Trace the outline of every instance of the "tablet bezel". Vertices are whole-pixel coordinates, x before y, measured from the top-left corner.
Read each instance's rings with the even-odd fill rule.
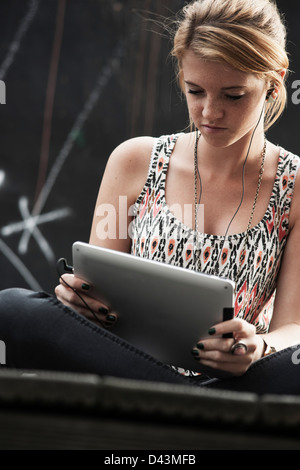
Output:
[[[179,267],[134,256],[129,254],[95,246],[81,242],[74,242],[73,247],[73,261],[74,275],[91,285],[90,295],[102,301],[118,314],[118,320],[111,331],[125,340],[130,344],[154,357],[162,362],[186,369],[200,370],[191,354],[192,347],[202,338],[207,337],[208,329],[216,323],[232,318],[234,298],[234,282],[229,280]]]

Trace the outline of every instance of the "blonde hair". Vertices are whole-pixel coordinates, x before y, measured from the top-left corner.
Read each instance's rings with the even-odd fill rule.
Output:
[[[187,50],[191,50],[202,59],[224,62],[239,71],[256,74],[260,78],[271,84],[270,93],[276,88],[280,89],[275,103],[267,103],[265,117],[265,130],[269,129],[278,119],[284,110],[287,100],[287,93],[285,84],[286,78],[281,75],[282,70],[288,70],[289,62],[286,50],[286,30],[283,19],[274,2],[270,0],[197,0],[184,7],[180,14],[178,21],[174,39],[174,45],[171,54],[177,59],[178,77],[181,88],[185,94],[182,66],[182,60]]]

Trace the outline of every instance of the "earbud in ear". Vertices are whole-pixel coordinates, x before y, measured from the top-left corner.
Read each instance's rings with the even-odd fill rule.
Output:
[[[275,102],[278,96],[279,89],[274,87],[273,89],[269,91],[266,97],[267,102],[270,103],[270,104]]]

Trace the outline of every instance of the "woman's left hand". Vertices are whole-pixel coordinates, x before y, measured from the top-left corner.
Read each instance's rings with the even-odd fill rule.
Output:
[[[201,340],[197,344],[193,351],[194,358],[203,365],[227,372],[235,376],[240,376],[244,374],[252,364],[263,356],[264,350],[264,343],[262,337],[256,334],[256,328],[244,320],[236,318],[213,326],[209,331],[210,338]],[[233,338],[223,338],[223,334],[233,333]],[[233,348],[234,344],[241,342],[242,346]]]

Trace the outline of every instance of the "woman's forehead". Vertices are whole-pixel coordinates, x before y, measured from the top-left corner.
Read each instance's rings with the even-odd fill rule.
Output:
[[[219,88],[229,89],[256,86],[261,80],[254,74],[240,71],[223,62],[203,59],[201,58],[191,51],[187,51],[182,60],[182,68],[184,80],[186,82],[200,87],[204,85],[204,83],[218,85]]]

